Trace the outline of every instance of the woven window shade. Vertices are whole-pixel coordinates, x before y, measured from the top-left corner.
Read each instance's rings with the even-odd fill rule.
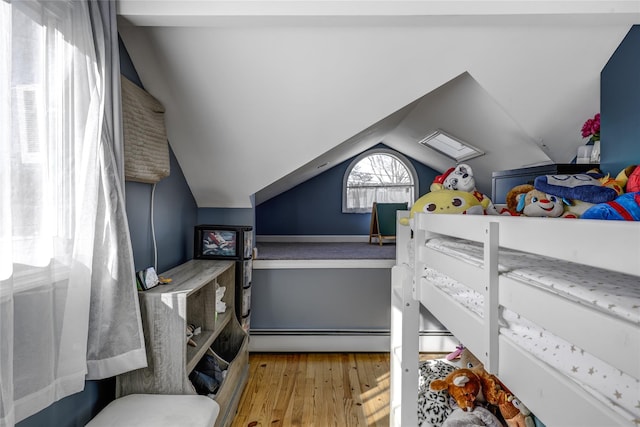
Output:
[[[164,114],[165,110],[162,104],[150,94],[123,76],[121,76],[125,167],[125,180],[147,183],[155,183],[168,176],[170,172],[169,151],[164,120]]]

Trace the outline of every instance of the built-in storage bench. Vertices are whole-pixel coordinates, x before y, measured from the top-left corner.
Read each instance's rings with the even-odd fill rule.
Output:
[[[160,275],[173,280],[169,284],[161,285],[139,293],[141,313],[146,345],[148,367],[117,376],[117,396],[142,393],[153,394],[197,394],[188,376],[205,354],[214,355],[222,369],[227,369],[226,375],[215,396],[220,408],[220,413],[216,421],[216,426],[229,426],[237,410],[238,404],[248,376],[248,335],[241,326],[235,313],[235,265],[234,261],[204,260],[191,260]],[[226,306],[225,313],[216,313],[216,290],[219,286],[225,288],[222,300]],[[196,346],[188,345],[187,327],[190,323],[200,328],[200,332],[191,337]]]

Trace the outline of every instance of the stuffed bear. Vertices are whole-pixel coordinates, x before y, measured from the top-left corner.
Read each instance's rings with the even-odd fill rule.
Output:
[[[431,186],[430,190],[435,191],[443,189],[452,190],[464,191],[469,193],[476,197],[484,209],[486,214],[497,215],[499,214],[492,202],[490,198],[476,190],[476,184],[472,169],[468,164],[458,164],[455,168],[451,168],[441,175],[437,176]]]
[[[469,369],[463,368],[454,370],[443,379],[435,380],[431,382],[430,387],[433,391],[447,390],[449,394],[456,402],[459,408],[465,411],[473,411],[476,405],[476,400],[477,396],[480,392],[481,386],[480,380],[476,374]]]
[[[531,413],[526,406],[511,393],[497,377],[486,372],[482,363],[468,349],[464,348],[460,356],[460,366],[475,373],[481,382],[481,387],[482,395],[476,399],[480,402],[484,401],[490,404],[497,406],[502,416],[509,427],[534,427],[535,424]]]
[[[453,411],[444,422],[442,427],[474,426],[481,427],[501,427],[500,421],[488,410],[481,406],[476,406],[476,399],[481,391],[481,385],[479,377],[469,369],[461,368],[455,370],[449,374],[443,379],[431,381],[430,388],[433,390],[447,390],[451,398],[456,402],[452,404]]]

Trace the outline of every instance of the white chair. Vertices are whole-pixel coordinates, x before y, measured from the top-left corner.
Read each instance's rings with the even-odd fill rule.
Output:
[[[208,397],[200,395],[166,395],[144,394],[132,394],[117,399],[108,404],[101,412],[88,423],[86,427],[176,427],[180,426],[191,427],[213,427],[220,410],[218,403]]]

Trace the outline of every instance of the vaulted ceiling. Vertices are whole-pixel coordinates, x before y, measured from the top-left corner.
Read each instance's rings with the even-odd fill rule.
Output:
[[[484,150],[487,154],[469,161],[482,191],[490,194],[491,171],[542,163],[572,161],[578,146],[584,143],[579,132],[585,120],[599,111],[600,71],[633,24],[640,24],[640,1],[557,1],[315,0],[255,1],[245,0],[118,0],[119,32],[146,89],[165,105],[168,138],[199,207],[250,207],[276,195],[381,142],[441,172],[453,165],[453,161],[416,143],[435,129],[443,130]]]

